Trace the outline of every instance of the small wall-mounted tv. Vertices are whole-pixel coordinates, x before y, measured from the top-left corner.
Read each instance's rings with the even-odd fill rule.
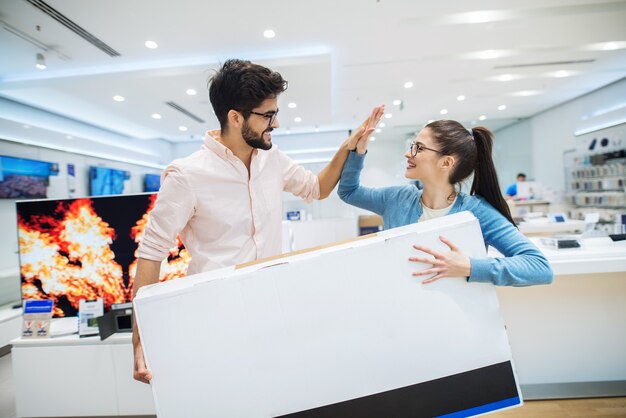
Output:
[[[54,317],[77,316],[80,299],[92,300],[102,296],[106,312],[112,305],[131,301],[137,261],[137,249],[156,199],[156,194],[138,194],[76,199],[20,201],[16,203],[18,222],[19,257],[22,299],[49,299],[55,301]],[[185,276],[190,257],[179,238],[175,247],[171,249],[167,261],[162,264],[160,280],[163,281]]]
[[[11,198],[15,199],[24,198],[45,198],[47,195],[47,188],[49,184],[49,176],[58,174],[59,170],[57,163],[53,163],[41,161],[4,156],[0,156],[0,198]]]
[[[91,196],[99,196],[121,194],[124,192],[124,181],[130,179],[130,172],[126,171],[102,167],[90,166],[89,175],[90,180],[89,185]]]
[[[158,192],[160,187],[160,175],[154,174],[145,174],[144,181],[144,192]]]

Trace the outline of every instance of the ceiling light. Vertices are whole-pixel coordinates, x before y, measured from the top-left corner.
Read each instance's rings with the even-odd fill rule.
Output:
[[[448,16],[444,19],[445,23],[458,24],[475,24],[499,21],[510,19],[513,17],[513,13],[506,11],[476,11],[472,12],[459,13]]]
[[[182,125],[178,127],[179,131],[184,132],[185,132],[189,129],[185,126]]]
[[[504,74],[502,75],[496,76],[492,78],[493,80],[500,81],[504,82],[509,81],[520,79],[523,77],[519,75],[509,74]]]
[[[476,56],[481,59],[494,59],[509,55],[508,53],[504,51],[492,50],[486,50],[484,51],[478,52]]]
[[[377,125],[381,128],[384,128],[385,127],[385,123],[383,122],[381,122]]]
[[[385,113],[385,118],[388,119],[392,118],[392,114],[391,113],[387,113],[386,115]]]
[[[286,132],[286,134],[290,134],[291,133],[290,129],[287,129]]]
[[[487,118],[485,115],[481,115],[480,117],[479,115],[479,120],[483,121],[484,120]]]
[[[288,108],[292,108],[292,109],[297,107],[296,103],[292,102],[288,103]]]
[[[114,97],[113,95],[113,100],[118,102],[122,102],[126,100],[125,99],[123,96],[119,95],[115,95]]]
[[[314,129],[315,132],[319,132],[319,128],[316,126]]]
[[[412,83],[414,82],[408,81],[404,83],[404,88],[408,88],[406,89],[412,88],[414,84]]]
[[[372,137],[374,136],[370,137],[370,141],[373,141],[371,142],[376,141],[376,137]]]
[[[582,48],[583,50],[600,51],[608,51],[622,49],[626,49],[626,41],[614,41],[610,42],[604,42],[584,45]]]
[[[459,95],[458,97],[457,95],[457,101],[464,101],[466,98],[467,97],[463,95]]]
[[[294,120],[294,122],[298,123],[302,121],[302,118],[300,117],[295,117]]]
[[[186,90],[186,94],[192,96],[197,94],[197,91],[195,89],[191,89],[191,88]]]
[[[150,116],[154,119],[158,119],[157,120],[162,118],[162,116],[160,114],[156,113],[155,113]]]
[[[273,30],[269,29],[266,29],[263,34],[265,38],[266,38],[270,39],[275,37],[275,32]]]
[[[550,74],[553,77],[560,78],[567,77],[572,75],[574,74],[570,71],[561,70]]]
[[[382,129],[378,128],[376,129],[375,130],[376,133],[381,133],[382,131]]]
[[[536,90],[523,90],[525,91],[520,91],[512,93],[510,94],[513,96],[522,97],[526,97],[531,96],[538,95],[542,93],[542,91]]]
[[[45,62],[45,58],[43,54],[41,53],[37,53],[36,56],[36,68],[40,69],[41,70],[45,70],[47,67]]]
[[[144,45],[148,48],[150,49],[154,49],[158,48],[158,44],[156,42],[148,40],[149,41],[146,41]]]
[[[505,105],[500,105],[496,108],[500,111],[504,110],[508,107]]]
[[[403,102],[399,99],[397,99],[393,101],[393,105],[398,106]]]
[[[440,114],[444,115],[448,113],[448,110],[446,109],[441,109],[440,112]]]

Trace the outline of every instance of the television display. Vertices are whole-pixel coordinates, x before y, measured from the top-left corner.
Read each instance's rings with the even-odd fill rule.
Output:
[[[124,192],[124,181],[130,178],[130,173],[127,171],[114,169],[103,167],[98,167],[92,166],[89,173],[90,175],[90,196],[97,196],[121,194]]]
[[[160,186],[160,175],[156,174],[145,174],[144,181],[144,192],[156,192],[159,190]]]
[[[4,156],[0,156],[0,198],[45,198],[47,195],[47,187],[49,183],[49,176],[58,174],[58,164],[48,162]]]
[[[22,299],[54,300],[54,317],[77,316],[80,299],[92,300],[102,296],[106,312],[112,305],[131,301],[137,261],[137,249],[156,198],[156,194],[138,194],[90,198],[21,201],[17,203],[19,253]],[[171,249],[168,258],[162,263],[160,280],[164,281],[185,276],[190,256],[179,237],[177,245]]]

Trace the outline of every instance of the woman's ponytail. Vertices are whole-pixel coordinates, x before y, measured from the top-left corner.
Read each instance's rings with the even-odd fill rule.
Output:
[[[474,173],[474,177],[471,189],[471,194],[477,194],[481,196],[492,206],[497,210],[515,226],[509,207],[501,193],[496,171],[492,158],[493,138],[491,131],[484,127],[480,126],[472,129],[472,134],[475,142],[477,153],[476,165]]]

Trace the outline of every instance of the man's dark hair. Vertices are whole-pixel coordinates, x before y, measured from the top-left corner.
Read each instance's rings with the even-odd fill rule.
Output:
[[[519,177],[523,177],[525,179],[527,177],[526,174],[522,173],[518,173],[517,175],[518,179]]]
[[[250,116],[249,112],[260,105],[263,101],[276,97],[287,89],[288,82],[277,72],[273,71],[266,67],[243,60],[231,59],[226,61],[220,69],[209,79],[209,97],[215,114],[223,131],[227,128],[227,114],[231,109],[242,112],[246,119]]]

